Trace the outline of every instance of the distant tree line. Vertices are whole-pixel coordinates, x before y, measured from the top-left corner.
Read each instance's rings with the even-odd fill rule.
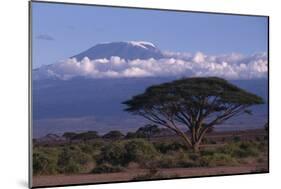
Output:
[[[110,131],[103,135],[99,135],[97,131],[88,131],[79,133],[73,132],[65,132],[62,136],[66,139],[70,141],[76,141],[74,140],[80,141],[84,141],[98,139],[103,138],[101,139],[116,140],[124,139],[141,138],[145,138],[149,140],[150,140],[151,137],[159,135],[164,132],[168,132],[164,129],[160,129],[158,126],[154,125],[148,124],[142,127],[141,127],[134,132],[128,132],[125,136],[121,131],[115,130]]]

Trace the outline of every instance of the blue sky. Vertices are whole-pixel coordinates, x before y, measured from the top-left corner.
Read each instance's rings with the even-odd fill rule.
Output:
[[[149,41],[155,44],[162,50],[167,50],[177,52],[189,52],[194,53],[199,51],[211,55],[225,54],[234,52],[248,55],[254,53],[267,51],[267,17],[241,16],[179,12],[148,10],[116,8],[89,6],[56,4],[32,2],[32,25],[33,47],[33,66],[38,67],[44,64],[51,64],[79,53],[93,46],[98,43],[116,41],[126,41],[135,40]]]

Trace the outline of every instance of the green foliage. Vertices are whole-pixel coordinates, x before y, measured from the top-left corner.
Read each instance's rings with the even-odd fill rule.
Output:
[[[179,142],[173,141],[175,142],[159,142],[154,143],[155,148],[160,152],[165,154],[166,153],[170,151],[177,151],[182,149],[186,149],[186,146]]]
[[[133,161],[145,164],[146,161],[151,159],[155,157],[157,155],[157,151],[156,150],[152,144],[144,140],[140,139],[133,139],[135,140],[128,141],[125,145],[126,154],[125,158],[127,163]]]
[[[107,133],[102,137],[106,139],[118,140],[124,138],[124,134],[119,131],[115,130],[113,131],[111,131]]]
[[[220,152],[227,154],[229,154],[234,157],[238,158],[253,157],[258,156],[260,152],[258,144],[254,142],[244,141],[246,142],[242,142],[230,143],[226,145],[220,149]]]
[[[124,147],[124,143],[120,142],[113,142],[111,143],[106,145],[102,148],[99,157],[98,155],[97,163],[100,164],[105,163],[109,163],[113,165],[122,165],[126,164],[126,160],[125,162],[126,156],[126,150]]]
[[[215,96],[219,97],[216,106],[218,112],[224,110],[220,108],[221,104],[220,103],[248,104],[260,104],[264,103],[263,99],[254,94],[248,92],[236,86],[221,78],[215,77],[195,77],[193,78],[186,78],[158,85],[152,86],[146,89],[145,93],[135,96],[130,100],[124,102],[128,107],[126,111],[134,112],[139,110],[143,108],[151,108],[158,104],[165,104],[169,105],[168,101],[169,102],[181,101],[181,103],[188,104],[194,106],[198,105],[196,101],[193,100],[197,97],[204,96],[206,97]],[[168,106],[166,108],[170,109],[172,107]]]
[[[101,149],[101,152],[97,160],[98,165],[99,164],[104,163],[109,163],[113,165],[120,165],[124,166],[133,161],[141,163],[145,163],[145,161],[154,157],[157,155],[157,151],[155,149],[153,145],[144,140],[140,139],[134,139],[126,142],[113,142],[105,146]]]
[[[56,157],[52,157],[50,154],[42,152],[34,152],[33,155],[33,160],[32,158],[33,164],[33,174],[36,175],[53,174],[57,173],[57,169],[56,171],[57,166],[56,165],[57,161]]]
[[[88,143],[80,143],[82,144],[78,144],[78,146],[81,150],[83,152],[87,154],[93,154],[95,150],[94,146]]]
[[[186,167],[186,168],[190,167],[194,167],[198,166],[198,162],[193,160],[190,158],[188,153],[184,151],[179,151],[170,153],[160,156],[160,157],[156,163],[157,164],[156,166],[160,168],[182,168]]]
[[[96,139],[101,137],[97,134],[99,133],[95,131],[88,131],[86,132],[79,133],[71,137],[71,140],[81,140],[85,141],[87,140],[91,140]]]
[[[259,140],[251,141],[239,140],[235,138],[221,147],[215,145],[203,147],[201,151],[196,153],[191,150],[187,149],[183,143],[171,140],[162,139],[150,141],[141,138],[133,139],[127,139],[115,141],[105,140],[101,138],[96,140],[89,140],[70,143],[49,146],[49,147],[37,145],[33,147],[33,175],[76,174],[87,173],[90,171],[93,173],[103,173],[118,172],[130,169],[130,165],[136,164],[138,168],[150,169],[151,170],[148,174],[140,175],[140,178],[155,178],[159,175],[151,171],[163,168],[205,167],[224,166],[230,166],[239,164],[245,164],[251,162],[263,163],[267,160],[266,155],[268,142]]]
[[[123,168],[121,166],[117,165],[114,166],[108,163],[104,163],[102,164],[101,164],[96,167],[92,170],[92,173],[110,173],[119,172],[123,171]]]
[[[62,174],[63,173],[69,174],[72,173],[77,173],[81,172],[86,164],[92,160],[92,158],[87,154],[81,151],[81,149],[77,146],[71,146],[69,147],[64,147],[58,157],[58,168]]]
[[[206,155],[201,157],[200,160],[200,165],[203,166],[208,166],[212,167],[217,166],[226,166],[237,165],[237,161],[231,155],[220,153],[214,153],[211,155]]]
[[[216,150],[214,149],[207,149],[200,151],[200,155],[203,156],[210,156],[216,153]]]

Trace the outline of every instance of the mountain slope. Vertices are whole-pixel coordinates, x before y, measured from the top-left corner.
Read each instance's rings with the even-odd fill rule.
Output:
[[[126,60],[141,59],[148,59],[150,58],[159,59],[164,57],[161,51],[153,44],[149,42],[137,41],[132,41],[128,42],[115,42],[98,44],[92,47],[87,50],[80,53],[70,58],[75,58],[80,61],[81,60],[85,57],[87,57],[90,59],[99,59],[106,58],[108,59],[113,56],[117,56]]]

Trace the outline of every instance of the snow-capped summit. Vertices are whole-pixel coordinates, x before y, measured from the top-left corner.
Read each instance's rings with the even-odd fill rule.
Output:
[[[116,42],[104,43],[98,44],[70,58],[75,58],[79,61],[83,59],[85,57],[87,57],[92,60],[93,59],[99,59],[106,58],[108,59],[113,56],[117,56],[121,58],[126,60],[143,59],[151,59],[149,58],[160,59],[164,57],[162,53],[153,43],[144,41],[129,41],[127,42]]]
[[[144,41],[129,41],[127,42],[135,46],[141,47],[146,49],[150,47],[150,48],[153,47],[151,48],[156,48],[156,47],[153,43]]]

